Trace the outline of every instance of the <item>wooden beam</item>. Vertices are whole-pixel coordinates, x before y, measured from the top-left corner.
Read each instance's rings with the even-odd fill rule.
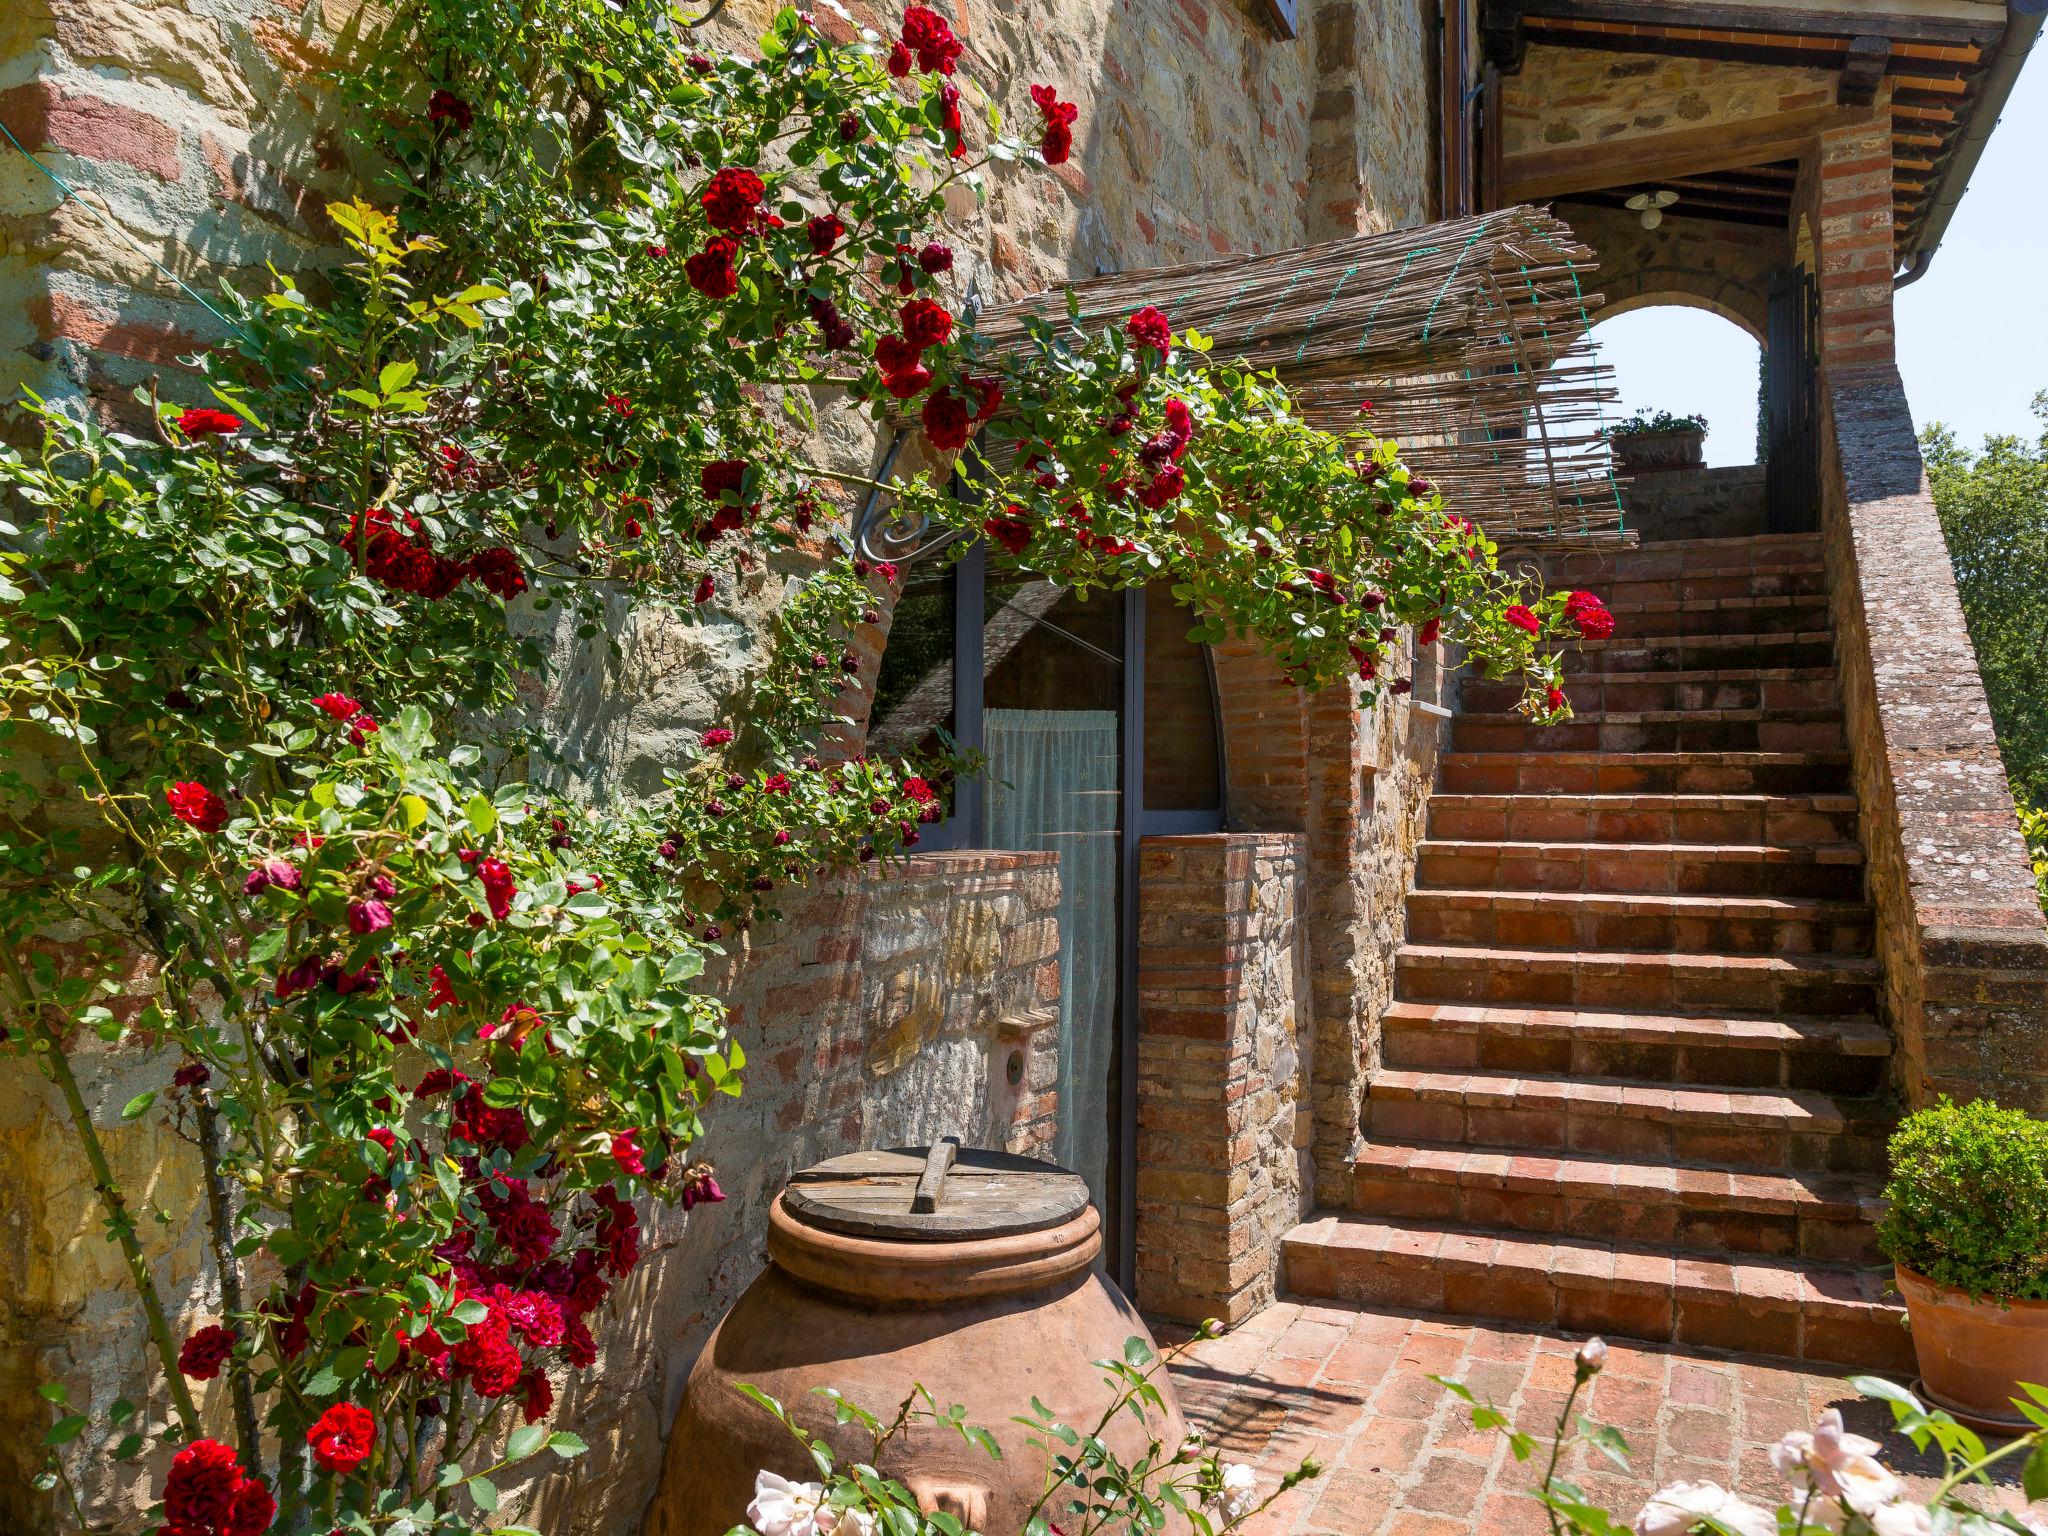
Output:
[[[1275,33],[1283,39],[1292,40],[1298,36],[1297,0],[1258,0],[1258,7]]]
[[[1830,105],[1791,111],[1735,123],[1582,144],[1509,157],[1503,167],[1503,195],[1508,203],[1541,200],[1569,193],[1745,167],[1758,162],[1797,157],[1822,131],[1859,125],[1869,120],[1869,112]]]
[[[1844,107],[1865,107],[1872,103],[1885,74],[1891,51],[1890,39],[1877,35],[1862,35],[1851,40],[1838,84],[1838,101]]]
[[[1734,4],[1673,4],[1671,0],[1524,0],[1521,10],[1530,21],[1540,17],[1608,21],[1700,31],[1749,31],[1851,38],[1863,35],[1882,35],[1892,39],[1952,44],[1987,43],[2001,34],[2005,21],[2003,5],[1973,4],[1963,0],[1929,0],[1909,11],[1851,4],[1818,7],[1799,0]]]
[[[1760,213],[1730,209],[1701,209],[1686,215],[1681,208],[1667,211],[1666,220],[1685,218],[1701,223],[1711,222],[1726,223],[1783,231],[1787,223],[1786,215],[1778,213]],[[1603,194],[1585,194],[1557,200],[1559,214],[1570,223],[1572,206],[1596,208],[1611,212],[1626,212],[1621,203],[1603,200]]]
[[[1527,43],[1519,0],[1480,0],[1478,31],[1482,58],[1504,75],[1515,75],[1522,69]]]

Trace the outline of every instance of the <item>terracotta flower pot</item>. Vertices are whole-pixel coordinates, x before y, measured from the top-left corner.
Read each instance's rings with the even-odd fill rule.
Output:
[[[1610,439],[1619,472],[1631,477],[1702,468],[1704,433],[1696,428],[1675,431],[1617,434]]]
[[[2020,1395],[2019,1382],[2048,1385],[2048,1302],[1976,1300],[1960,1289],[1938,1285],[1902,1265],[1896,1265],[1896,1281],[1907,1307],[1924,1398],[1976,1427],[2008,1428],[2020,1433],[2032,1427],[2015,1413],[2011,1399]]]

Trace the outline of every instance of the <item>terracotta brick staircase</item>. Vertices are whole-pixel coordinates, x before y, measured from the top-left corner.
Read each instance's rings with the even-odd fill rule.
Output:
[[[1602,591],[1617,617],[1617,635],[1572,657],[1574,721],[1548,730],[1521,722],[1509,685],[1469,682],[1433,799],[1378,1070],[1369,1088],[1349,1212],[1309,1221],[1286,1238],[1287,1283],[1295,1293],[1875,1367],[1905,1366],[1912,1355],[1871,1243],[1890,1115],[1880,1093],[1891,1041],[1877,1020],[1875,959],[1815,536],[1654,543],[1634,551],[1553,558],[1552,583]]]

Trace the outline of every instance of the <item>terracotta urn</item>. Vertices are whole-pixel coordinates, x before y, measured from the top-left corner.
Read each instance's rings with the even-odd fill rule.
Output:
[[[744,1518],[758,1469],[814,1481],[818,1471],[787,1430],[736,1388],[744,1382],[775,1398],[800,1425],[830,1444],[841,1464],[872,1455],[872,1437],[858,1425],[837,1425],[832,1404],[814,1389],[832,1387],[886,1422],[917,1385],[992,1433],[1004,1453],[998,1462],[950,1428],[914,1425],[885,1447],[878,1469],[908,1486],[927,1509],[943,1509],[992,1536],[1019,1531],[1044,1486],[1046,1455],[1028,1442],[1034,1432],[1010,1420],[1037,1398],[1069,1424],[1091,1428],[1114,1397],[1093,1361],[1122,1355],[1126,1338],[1151,1334],[1131,1305],[1094,1270],[1102,1244],[1100,1221],[1078,1176],[1047,1164],[998,1153],[962,1150],[933,1199],[925,1148],[838,1157],[798,1175],[771,1207],[767,1266],[719,1324],[691,1372],[668,1444],[661,1483],[643,1525],[643,1536],[721,1536]],[[1150,1417],[1149,1433],[1174,1446],[1187,1433],[1169,1379],[1158,1375],[1168,1412]],[[1126,1461],[1144,1453],[1148,1428],[1125,1412],[1106,1437]]]
[[[1920,1373],[1919,1395],[1976,1429],[2024,1433],[2032,1428],[2012,1406],[2022,1381],[2048,1386],[2048,1301],[1973,1300],[1964,1290],[1937,1284],[1899,1264],[1895,1280],[1906,1304]]]

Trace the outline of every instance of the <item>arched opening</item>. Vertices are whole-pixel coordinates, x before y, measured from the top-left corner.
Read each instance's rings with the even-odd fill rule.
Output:
[[[1646,294],[1611,306],[1598,318],[1591,333],[1605,362],[1614,369],[1624,417],[1650,416],[1703,417],[1707,424],[1703,452],[1708,469],[1755,465],[1763,459],[1762,404],[1762,340],[1750,319],[1731,309],[1691,295]]]

